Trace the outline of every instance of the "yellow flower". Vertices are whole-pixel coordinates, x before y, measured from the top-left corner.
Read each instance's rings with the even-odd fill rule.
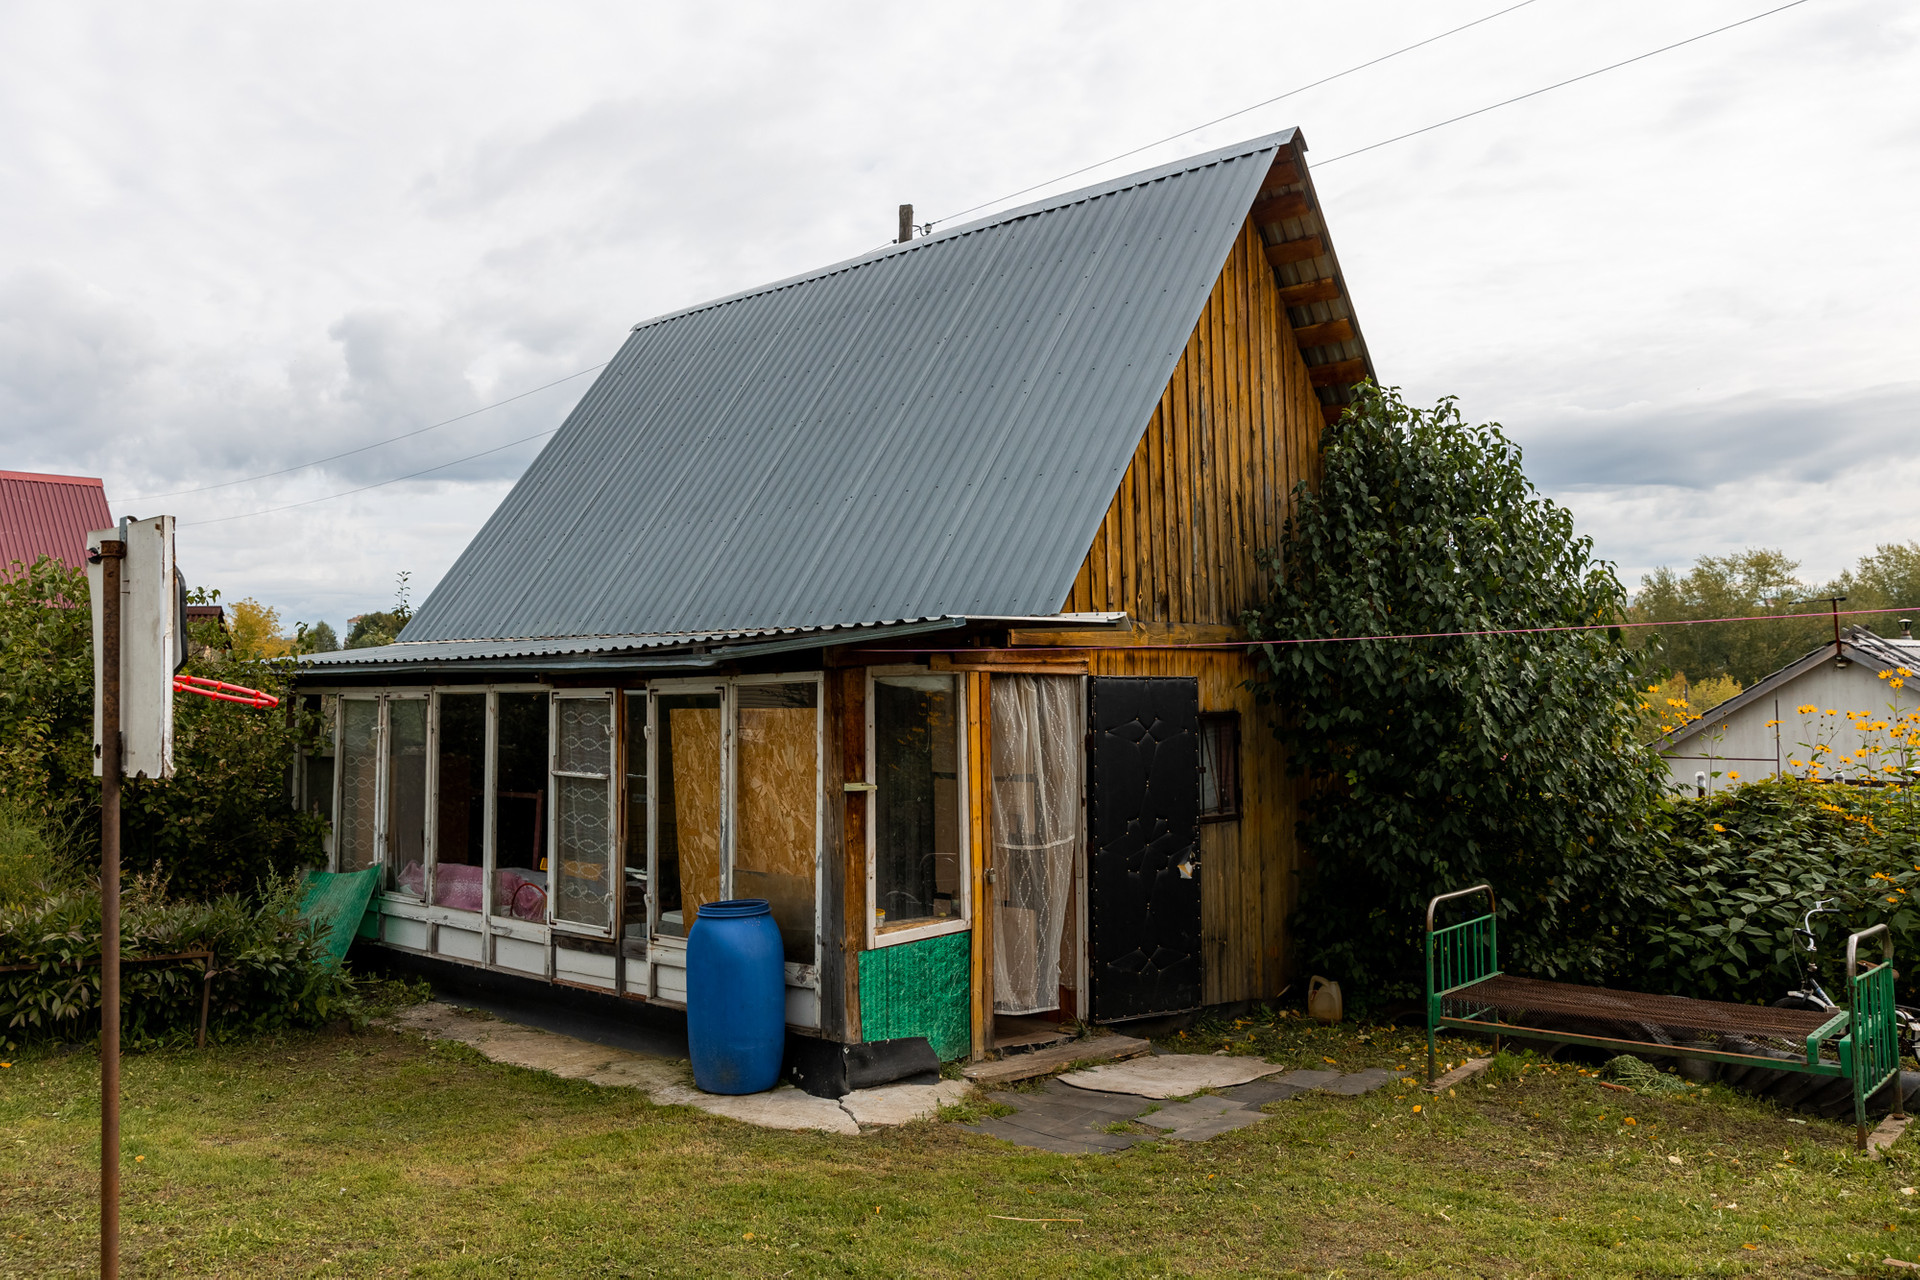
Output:
[[[1899,689],[1903,687],[1904,683],[1903,679],[1896,678],[1889,681],[1889,687],[1893,689]]]
[[[1816,711],[1817,707],[1812,704],[1804,704],[1797,708],[1798,713],[1803,714],[1811,713]]]
[[[1897,904],[1897,898],[1893,896],[1886,896],[1885,901],[1890,904]]]
[[[1770,720],[1765,722],[1767,727],[1776,727],[1780,725],[1782,721],[1776,720]]]
[[[1718,833],[1723,833],[1727,830],[1722,824],[1716,823],[1713,826],[1713,830]]]
[[[1730,771],[1728,776],[1730,780],[1735,780],[1739,779],[1740,775],[1738,771]]]
[[[1828,709],[1821,714],[1830,716],[1838,713],[1837,709]]]
[[[1905,678],[1910,678],[1914,673],[1912,670],[1904,666],[1901,666],[1896,669],[1898,676]]]

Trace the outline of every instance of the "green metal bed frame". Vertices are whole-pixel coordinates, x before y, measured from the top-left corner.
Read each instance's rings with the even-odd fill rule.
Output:
[[[1805,1059],[1782,1057],[1574,1032],[1508,1021],[1501,1009],[1475,1001],[1473,988],[1503,975],[1498,958],[1496,904],[1492,887],[1482,884],[1432,898],[1427,911],[1425,952],[1428,1035],[1428,1083],[1435,1079],[1437,1034],[1442,1027],[1492,1034],[1497,1052],[1500,1036],[1699,1059],[1850,1080],[1854,1102],[1857,1147],[1866,1149],[1868,1099],[1900,1073],[1895,1001],[1892,935],[1884,923],[1850,935],[1847,947],[1848,1008],[1840,1009],[1805,1036]],[[1485,913],[1436,930],[1435,913],[1442,903],[1485,894]],[[1859,967],[1860,944],[1878,934],[1881,941],[1882,959],[1863,970]],[[1713,1013],[1718,1025],[1747,1007],[1706,1001],[1685,1001]],[[1567,993],[1571,1003],[1595,989],[1557,983],[1538,985]],[[1593,1008],[1592,1017],[1620,1020],[1620,1008]],[[1902,1090],[1895,1086],[1893,1115],[1904,1118]],[[1754,1038],[1779,1037],[1778,1031],[1752,1031]],[[1631,1000],[1634,993],[1608,991],[1606,995]]]

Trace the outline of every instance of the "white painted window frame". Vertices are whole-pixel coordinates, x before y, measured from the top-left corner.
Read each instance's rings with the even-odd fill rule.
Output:
[[[966,703],[968,684],[965,672],[935,672],[926,667],[911,664],[867,668],[864,708],[866,806],[865,839],[865,945],[868,951],[972,930],[973,926],[971,816]],[[874,914],[877,886],[878,788],[874,688],[879,679],[906,676],[920,677],[941,676],[951,680],[956,703],[959,865],[960,896],[957,914],[950,919],[877,927]]]

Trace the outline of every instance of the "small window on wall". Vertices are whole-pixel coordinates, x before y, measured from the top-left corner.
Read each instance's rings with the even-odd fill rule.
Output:
[[[1237,712],[1202,713],[1199,718],[1199,819],[1204,822],[1236,819],[1240,816],[1239,717]]]
[[[331,826],[333,820],[337,695],[309,695],[301,699],[301,708],[307,717],[306,726],[310,735],[309,745],[301,752],[299,803],[302,811],[318,815]]]
[[[870,687],[869,708],[872,739],[869,780],[875,785],[870,818],[872,927],[875,935],[963,920],[966,913],[962,808],[961,725],[956,678],[947,674],[875,675]]]

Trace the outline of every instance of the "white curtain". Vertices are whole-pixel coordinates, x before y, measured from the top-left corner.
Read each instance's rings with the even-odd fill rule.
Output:
[[[998,1013],[1023,1014],[1059,1008],[1060,954],[1081,830],[1082,690],[1078,676],[994,675],[991,684],[992,761],[993,785],[991,805],[995,864],[994,1003]]]

